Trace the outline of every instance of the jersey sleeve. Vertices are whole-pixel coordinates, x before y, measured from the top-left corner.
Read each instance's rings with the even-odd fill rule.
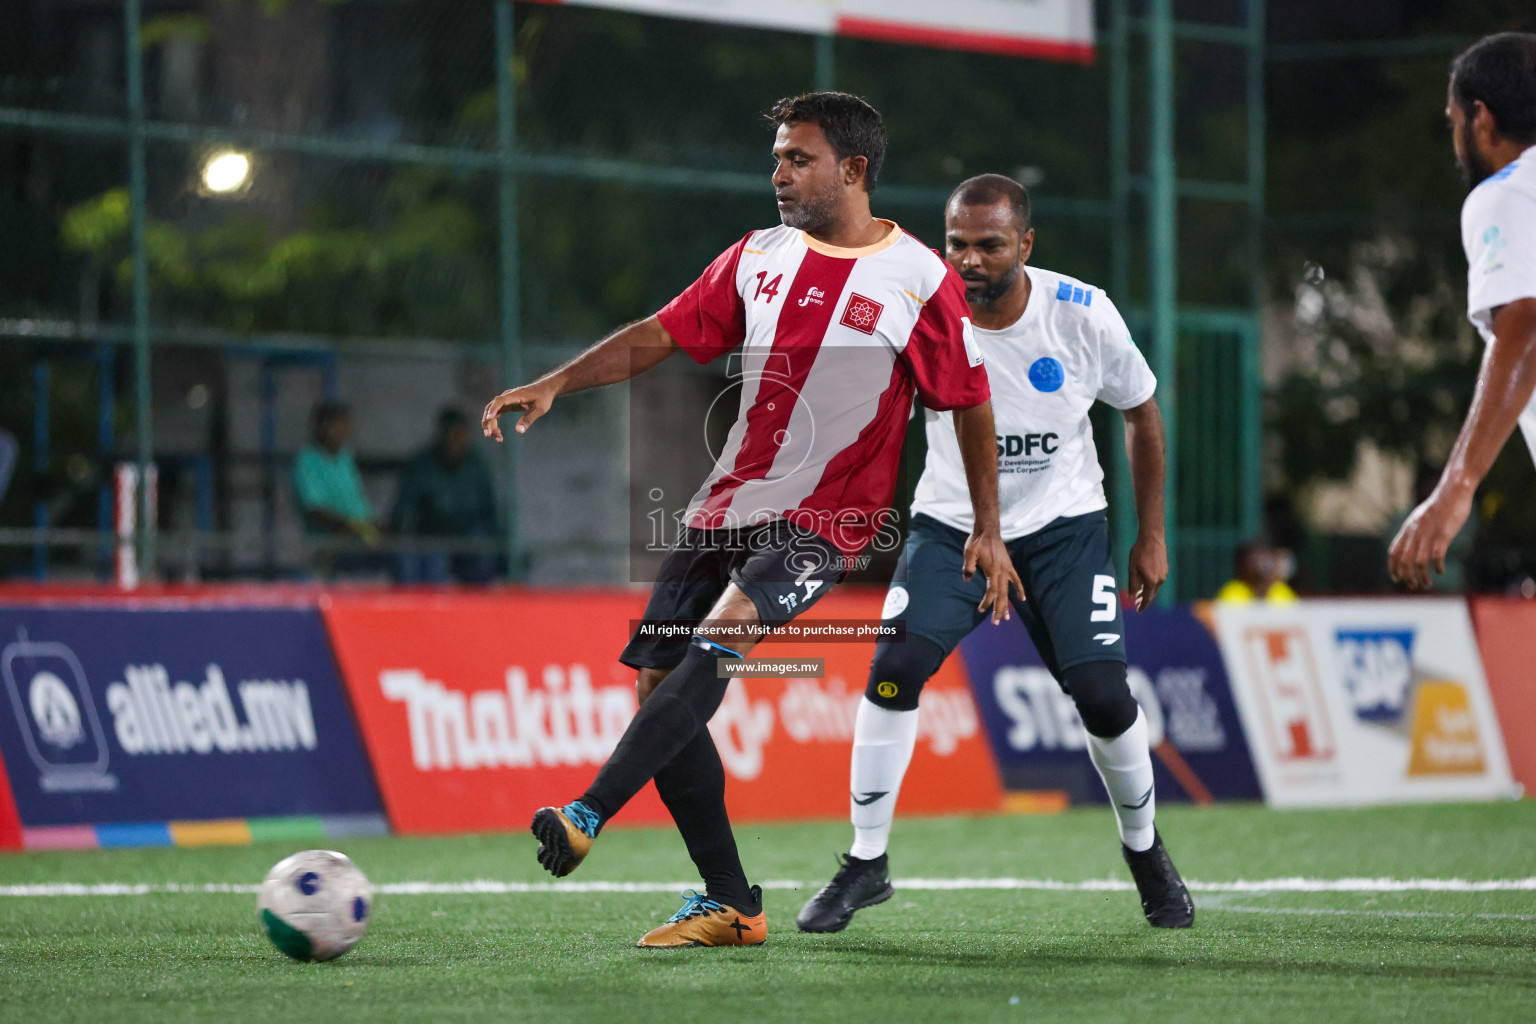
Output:
[[[657,314],[660,324],[685,352],[698,363],[706,363],[741,344],[745,337],[745,306],[736,284],[737,268],[749,235],[713,260],[701,276]]]
[[[1468,316],[1474,325],[1486,331],[1491,331],[1494,310],[1515,300],[1536,297],[1536,196],[1497,180],[1490,180],[1469,195],[1463,209],[1462,228],[1464,247],[1468,261]]]
[[[963,284],[957,273],[946,264],[946,272],[938,289],[924,305],[902,355],[913,373],[918,397],[925,407],[938,411],[970,408],[990,399],[990,390],[980,349],[974,336]]]
[[[1122,412],[1147,402],[1155,393],[1157,381],[1144,356],[1135,344],[1123,319],[1105,295],[1096,305],[1101,365],[1101,381],[1097,399]]]

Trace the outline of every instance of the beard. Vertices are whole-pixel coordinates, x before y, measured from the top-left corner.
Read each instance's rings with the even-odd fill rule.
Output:
[[[987,279],[984,288],[973,294],[968,287],[965,295],[970,306],[985,310],[990,308],[1015,286],[1022,264],[1016,264],[996,280]],[[963,277],[967,284],[975,283],[976,279]]]
[[[818,194],[802,194],[797,197],[793,208],[780,212],[781,222],[788,227],[812,233],[825,228],[832,223],[837,203],[836,194],[831,190]]]
[[[1488,178],[1493,172],[1492,166],[1476,148],[1471,122],[1464,121],[1460,134],[1461,148],[1464,157],[1457,160],[1457,166],[1468,188],[1474,188]]]

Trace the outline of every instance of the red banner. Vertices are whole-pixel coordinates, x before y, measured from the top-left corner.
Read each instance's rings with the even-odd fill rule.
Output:
[[[1532,686],[1531,637],[1536,634],[1536,603],[1518,598],[1479,598],[1470,600],[1472,617],[1489,688],[1503,735],[1513,778],[1524,786],[1528,795],[1536,792],[1536,686]]]
[[[391,823],[402,834],[526,828],[535,808],[572,799],[583,791],[618,740],[635,710],[634,672],[615,661],[646,595],[611,591],[525,591],[499,594],[332,595],[322,600],[322,609]],[[734,680],[711,726],[728,775],[727,798],[733,816],[743,821],[844,817],[848,807],[847,782],[854,713],[863,690],[872,644],[806,642],[766,644],[756,652],[764,656],[825,658],[825,678]],[[903,814],[997,809],[1000,799],[996,772],[959,660],[951,658],[924,691],[918,748],[899,802]],[[818,618],[879,620],[882,594],[849,588],[835,592],[817,604]],[[616,819],[621,823],[661,823],[670,819],[649,785]]]
[[[19,849],[23,846],[21,827],[17,810],[14,802],[3,759],[0,759],[0,850],[9,849]]]

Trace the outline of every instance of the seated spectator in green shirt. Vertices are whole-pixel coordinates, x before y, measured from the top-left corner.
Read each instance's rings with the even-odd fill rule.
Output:
[[[439,413],[435,440],[406,466],[391,518],[392,530],[402,537],[454,539],[493,537],[497,528],[497,512],[493,481],[484,457],[472,447],[468,418],[459,410],[448,406]],[[445,583],[451,578],[466,582],[488,582],[494,571],[493,559],[486,553],[460,552],[451,556],[442,549],[406,552],[400,559],[399,578],[402,583]]]
[[[373,511],[363,491],[361,480],[351,452],[346,446],[350,438],[352,426],[350,410],[345,404],[323,401],[315,407],[312,416],[313,442],[300,451],[293,467],[292,478],[295,500],[308,533],[358,538],[371,545],[378,543],[379,532],[372,522]]]

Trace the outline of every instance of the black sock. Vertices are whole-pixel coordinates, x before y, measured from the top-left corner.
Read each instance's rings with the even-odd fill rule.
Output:
[[[604,821],[613,816],[686,746],[705,727],[722,700],[729,680],[716,678],[716,663],[721,653],[691,645],[682,662],[655,689],[642,705],[581,801],[598,813]]]
[[[709,730],[705,728],[698,731],[690,742],[654,778],[657,790],[669,811],[706,886],[709,896],[749,917],[761,913],[761,906],[753,896],[742,866],[725,805],[725,774],[719,754]]]

